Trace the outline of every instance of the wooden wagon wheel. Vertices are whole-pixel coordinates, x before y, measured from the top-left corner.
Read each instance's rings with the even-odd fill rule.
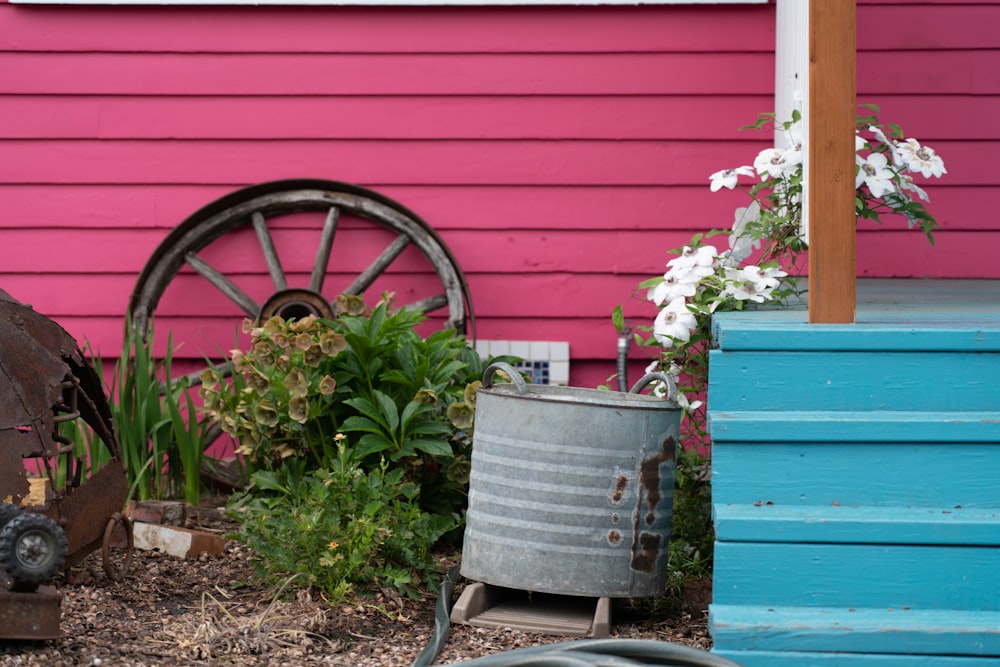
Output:
[[[143,336],[165,290],[184,267],[189,267],[252,319],[261,320],[276,314],[286,317],[302,317],[309,313],[327,318],[336,315],[335,297],[339,294],[362,295],[410,245],[417,248],[431,265],[443,288],[441,292],[412,303],[397,303],[429,313],[447,308],[446,326],[472,336],[473,319],[468,287],[453,255],[427,223],[392,199],[358,186],[333,181],[311,179],[274,181],[241,189],[204,207],[185,220],[163,240],[140,275],[130,300],[129,311],[137,331]],[[348,216],[392,231],[395,235],[382,252],[345,287],[334,293],[325,290],[334,239],[340,220]],[[265,294],[256,296],[238,285],[236,280],[203,259],[200,252],[229,234],[247,226],[253,227],[274,287]],[[322,213],[322,227],[307,286],[291,286],[274,239],[283,230],[274,223],[284,217],[309,211]]]

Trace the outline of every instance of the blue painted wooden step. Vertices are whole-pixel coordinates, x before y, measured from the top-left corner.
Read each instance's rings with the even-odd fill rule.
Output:
[[[831,653],[758,651],[735,651],[714,649],[713,653],[729,659],[745,667],[1000,667],[1000,658],[988,657],[886,654]]]
[[[735,411],[712,410],[710,424],[714,441],[745,442],[915,442],[987,442],[1000,443],[1000,411],[953,411],[903,410],[893,411],[877,410],[853,411],[809,410],[783,411],[765,410]],[[1000,388],[995,387],[990,390],[1000,392]]]
[[[711,412],[758,411],[832,411],[836,412],[899,411],[930,412],[989,411],[1000,412],[1000,354],[969,352],[833,352],[775,351],[771,352],[712,350],[710,354],[709,403]]]
[[[715,546],[713,603],[721,605],[756,606],[760,613],[771,607],[858,607],[926,610],[931,609],[977,612],[1000,612],[1000,550],[995,546],[976,546],[731,542],[718,541]]]
[[[822,442],[810,443],[730,442],[719,439],[713,449],[713,499],[715,503],[749,505],[757,502],[781,505],[834,506],[882,506],[956,508],[1000,508],[1000,445],[988,442],[965,443],[943,440],[939,442]],[[802,430],[812,428],[804,420]]]
[[[724,643],[728,652],[740,651],[807,652],[931,655],[951,656],[962,655],[1000,658],[1000,612],[962,612],[945,609],[771,607],[764,610],[754,607],[713,604],[710,609],[710,621],[716,642]]]
[[[729,505],[715,504],[713,508],[717,540],[727,542],[770,542],[903,545],[939,545],[1000,546],[1000,508],[880,507],[779,505],[768,502],[748,505]]]

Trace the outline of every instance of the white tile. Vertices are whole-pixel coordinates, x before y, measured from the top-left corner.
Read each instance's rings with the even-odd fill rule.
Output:
[[[548,360],[550,353],[550,344],[546,341],[529,341],[529,353],[527,359],[537,361]]]
[[[549,380],[550,384],[555,384],[564,385],[568,384],[569,376],[569,361],[552,361],[549,365]]]
[[[531,344],[527,341],[510,341],[510,350],[509,354],[526,360],[530,360]]]

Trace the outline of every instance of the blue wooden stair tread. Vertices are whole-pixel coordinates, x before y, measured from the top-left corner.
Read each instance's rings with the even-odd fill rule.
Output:
[[[946,438],[950,442],[1000,442],[1000,411],[802,411],[775,411],[749,410],[713,412],[709,418],[714,441],[749,442],[940,442]]]
[[[1000,612],[939,609],[852,608],[774,607],[763,609],[757,606],[711,605],[710,610],[710,623],[715,641],[723,643],[731,656],[742,650],[844,652],[882,654],[1000,656]]]
[[[720,541],[803,542],[855,544],[969,545],[1000,546],[1000,508],[976,508],[837,506],[783,505],[761,500],[759,504],[714,504],[716,537]]]

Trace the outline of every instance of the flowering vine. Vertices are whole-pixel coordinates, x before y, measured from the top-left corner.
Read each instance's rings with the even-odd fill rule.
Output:
[[[673,376],[678,386],[679,401],[686,414],[684,438],[688,446],[701,450],[710,443],[705,423],[705,394],[707,387],[711,316],[716,312],[742,310],[753,304],[786,304],[801,293],[797,277],[801,272],[801,255],[808,247],[802,235],[802,203],[803,169],[801,113],[794,111],[790,120],[778,122],[773,114],[761,114],[756,123],[741,129],[780,128],[785,137],[785,147],[771,147],[760,152],[751,164],[721,170],[709,175],[711,192],[739,189],[751,199],[746,207],[737,208],[732,226],[697,234],[683,248],[673,249],[664,274],[640,283],[647,299],[659,309],[651,327],[639,327],[651,336],[634,335],[638,344],[656,350],[656,357],[647,370],[662,370]],[[875,105],[863,105],[856,124],[856,212],[858,219],[869,219],[881,223],[882,214],[902,215],[910,228],[919,228],[933,246],[937,220],[926,210],[927,193],[915,183],[914,176],[939,177],[947,173],[943,161],[932,148],[904,135],[899,125],[880,123]],[[622,309],[619,305],[612,316],[618,331],[626,330]],[[726,244],[711,244],[705,240],[724,234]]]

